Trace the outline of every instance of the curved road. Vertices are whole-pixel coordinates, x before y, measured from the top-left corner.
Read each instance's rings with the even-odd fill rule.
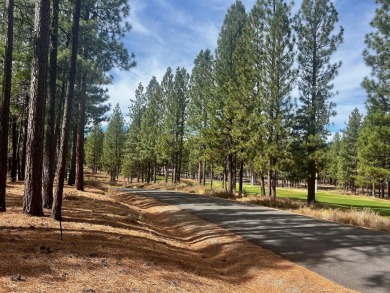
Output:
[[[122,188],[117,190],[154,198],[162,202],[176,206],[201,218],[214,223],[245,238],[250,241],[272,251],[325,277],[348,288],[363,292],[390,293],[390,235],[383,233],[315,219],[291,213],[253,205],[244,204],[226,200],[178,192],[157,190],[133,189]]]

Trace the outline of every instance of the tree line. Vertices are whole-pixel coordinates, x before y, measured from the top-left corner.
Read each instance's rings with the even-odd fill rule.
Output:
[[[111,108],[106,102],[108,98],[105,86],[112,81],[108,73],[113,67],[128,70],[135,65],[133,54],[129,53],[121,40],[131,27],[125,20],[129,13],[130,7],[126,0],[103,1],[95,0],[7,0],[0,3],[0,52],[3,69],[0,75],[2,82],[2,90],[0,101],[0,211],[6,211],[6,181],[9,173],[12,181],[24,180],[25,188],[23,200],[23,212],[30,215],[41,216],[44,208],[51,209],[51,216],[60,221],[64,181],[80,190],[84,189],[83,173],[85,129],[87,125],[96,124],[105,119],[104,114]]]
[[[105,133],[97,126],[88,138],[87,162],[93,168],[99,167],[110,172],[112,181],[121,172],[126,177],[148,182],[156,181],[158,175],[165,175],[165,181],[179,182],[182,175],[198,179],[200,184],[205,184],[205,178],[222,178],[224,189],[235,194],[238,179],[239,193],[243,192],[243,182],[244,174],[256,175],[261,184],[261,194],[276,197],[276,185],[282,181],[291,185],[304,181],[308,189],[308,203],[315,203],[315,182],[320,179],[355,191],[357,187],[374,189],[380,187],[384,196],[384,187],[389,181],[389,78],[388,69],[389,29],[388,25],[389,9],[387,1],[379,0],[375,17],[371,24],[375,31],[366,36],[367,49],[363,53],[366,64],[372,68],[371,76],[364,79],[362,85],[367,91],[367,116],[363,117],[356,109],[352,112],[346,129],[334,136],[329,144],[329,120],[335,113],[335,105],[331,99],[335,95],[332,82],[342,64],[338,62],[331,63],[331,57],[343,40],[343,28],[336,28],[338,14],[332,1],[304,0],[297,14],[293,16],[291,12],[292,5],[280,0],[258,0],[248,15],[241,1],[236,1],[227,12],[219,35],[217,48],[214,55],[207,49],[201,51],[195,59],[191,76],[184,68],[168,69],[160,82],[153,76],[146,88],[140,83],[131,102],[129,127],[124,124],[122,114],[117,106]],[[296,86],[300,92],[298,101],[291,98],[291,92]]]

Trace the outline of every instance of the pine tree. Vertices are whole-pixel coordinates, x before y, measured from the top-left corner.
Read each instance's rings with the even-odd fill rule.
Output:
[[[67,158],[69,137],[72,114],[74,90],[76,75],[76,66],[78,46],[78,41],[80,17],[81,0],[72,0],[73,9],[72,14],[73,16],[71,34],[71,36],[69,66],[68,79],[64,104],[63,109],[63,116],[61,128],[60,140],[58,150],[58,159],[56,171],[57,185],[53,199],[51,217],[58,221],[62,221],[62,208],[63,188],[65,176],[65,171]]]
[[[101,128],[100,124],[95,124],[92,129],[91,133],[87,137],[85,147],[85,156],[86,162],[88,167],[91,168],[93,173],[97,173],[97,171],[101,169],[102,163],[103,143],[104,137],[104,133]]]
[[[210,126],[210,119],[209,114],[210,102],[212,99],[212,93],[214,86],[213,74],[214,68],[214,60],[210,50],[202,50],[195,59],[190,81],[189,92],[188,121],[188,131],[190,134],[192,141],[192,145],[191,150],[198,164],[198,168],[199,184],[205,184],[206,160],[206,137],[205,133]]]
[[[45,122],[46,124],[43,161],[43,176],[42,199],[44,208],[51,208],[53,200],[53,189],[55,170],[55,152],[56,148],[55,125],[55,112],[57,89],[57,68],[58,42],[59,4],[59,0],[53,0],[52,11],[50,46],[49,82],[49,88],[47,102],[46,101],[47,109],[47,113]]]
[[[130,8],[127,0],[116,0],[107,2],[103,1],[97,6],[94,1],[88,0],[83,3],[81,34],[81,42],[83,63],[81,67],[80,86],[80,95],[77,136],[76,160],[77,164],[76,188],[83,191],[83,172],[84,150],[84,132],[86,121],[86,106],[89,95],[87,91],[87,82],[96,70],[107,72],[114,66],[117,68],[127,70],[135,66],[134,55],[130,55],[124,44],[121,41],[125,33],[129,31],[131,27],[125,19],[129,14]]]
[[[2,162],[0,165],[0,212],[6,212],[6,190],[7,168],[8,145],[9,109],[10,107],[11,91],[12,63],[13,59],[13,37],[14,5],[14,0],[8,0],[6,4],[7,10],[6,17],[7,15],[7,25],[5,43],[5,52],[2,90],[0,98],[0,159]]]
[[[305,160],[307,176],[308,190],[307,202],[311,204],[315,204],[315,187],[316,175],[319,171],[319,164],[323,155],[323,151],[326,146],[326,139],[329,133],[327,128],[330,116],[335,114],[333,108],[336,106],[330,100],[333,95],[332,90],[333,86],[331,82],[337,74],[342,62],[330,64],[330,57],[336,50],[338,46],[343,41],[343,28],[337,34],[333,34],[334,29],[338,19],[338,14],[333,4],[330,0],[303,0],[302,5],[295,21],[295,28],[297,36],[299,75],[298,87],[300,94],[300,105],[296,114],[296,132],[300,137]]]
[[[277,172],[281,170],[281,163],[287,157],[286,150],[291,127],[292,109],[290,94],[293,87],[296,74],[293,68],[294,57],[293,48],[293,41],[291,27],[291,6],[280,0],[259,0],[252,9],[242,39],[244,45],[244,63],[250,64],[238,67],[239,73],[244,83],[249,85],[248,92],[253,95],[254,110],[257,116],[254,129],[259,140],[255,147],[261,146],[262,160],[267,160],[268,177],[269,181],[268,188],[268,195],[276,196],[276,185],[270,182],[275,181]],[[238,50],[238,57],[243,56]],[[242,129],[249,123],[244,123]],[[241,104],[248,104],[241,101]]]
[[[103,146],[102,162],[105,169],[110,175],[110,182],[113,183],[116,181],[117,176],[119,176],[120,170],[122,163],[124,147],[125,137],[124,121],[122,113],[120,109],[119,104],[117,104],[114,109],[108,125],[104,135]]]
[[[326,167],[325,167],[327,174],[330,178],[332,183],[335,185],[339,184],[338,183],[339,175],[338,171],[339,171],[340,158],[341,138],[340,133],[336,132],[334,135],[332,140],[326,151]]]
[[[43,216],[42,203],[42,159],[44,130],[43,126],[44,120],[44,105],[46,94],[46,88],[48,60],[49,40],[50,14],[50,2],[42,0],[35,0],[35,7],[34,36],[33,59],[31,73],[31,91],[29,104],[28,127],[26,152],[27,154],[25,187],[23,203],[23,212],[30,215],[39,216]]]
[[[144,113],[142,116],[141,127],[138,138],[139,142],[137,152],[142,165],[143,165],[143,169],[147,171],[146,176],[148,184],[151,180],[153,166],[157,160],[156,155],[156,151],[159,135],[159,125],[161,122],[162,113],[161,108],[162,101],[161,96],[161,89],[156,77],[153,76],[146,89],[145,95],[146,103],[146,108]]]
[[[210,133],[208,134],[210,146],[226,156],[228,164],[229,192],[235,193],[236,189],[236,175],[237,153],[241,146],[237,147],[237,143],[233,136],[234,120],[236,109],[234,106],[234,102],[240,93],[240,83],[236,73],[237,71],[233,58],[247,19],[245,8],[241,1],[237,0],[229,9],[225,17],[218,40],[218,45],[216,51],[215,73],[216,89],[216,95],[211,107],[210,112],[212,118],[211,125],[212,125]]]
[[[171,68],[169,66],[164,75],[160,85],[161,91],[161,102],[160,106],[161,114],[159,126],[159,142],[156,146],[157,158],[158,162],[163,165],[164,169],[165,182],[168,182],[169,170],[170,164],[173,156],[172,141],[171,136],[169,130],[167,119],[168,107],[168,100],[171,100],[174,93],[174,75]]]
[[[131,177],[134,172],[141,173],[141,165],[142,163],[138,152],[139,150],[139,141],[141,129],[142,118],[145,111],[146,104],[144,88],[141,82],[137,88],[135,92],[135,99],[131,100],[132,104],[129,109],[130,123],[129,130],[127,134],[125,145],[124,157],[122,169],[125,177]]]
[[[388,53],[390,49],[389,37],[390,31],[389,13],[390,5],[388,1],[380,0],[376,0],[379,5],[376,11],[376,15],[370,25],[376,30],[366,36],[367,49],[363,53],[367,65],[371,67],[371,78],[366,77],[362,84],[366,90],[368,97],[366,105],[368,110],[360,133],[358,145],[359,161],[359,176],[362,183],[371,183],[375,190],[375,184],[382,184],[389,181],[390,173],[390,140],[389,142],[390,133],[390,71],[389,73],[390,63]],[[388,188],[388,196],[390,196],[390,188]]]
[[[339,155],[338,174],[339,183],[343,184],[345,190],[346,189],[351,188],[354,193],[356,192],[357,163],[357,158],[358,154],[357,149],[357,142],[360,128],[362,120],[362,116],[359,112],[357,108],[355,108],[349,117],[349,120],[346,128],[343,132],[343,136],[341,142]]]

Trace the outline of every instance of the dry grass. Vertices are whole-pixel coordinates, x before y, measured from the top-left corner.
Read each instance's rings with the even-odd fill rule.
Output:
[[[354,209],[344,210],[331,208],[324,204],[316,203],[316,206],[309,206],[303,201],[281,198],[274,200],[267,197],[260,197],[252,195],[248,197],[239,199],[240,201],[274,208],[286,210],[312,217],[331,221],[370,229],[377,231],[390,232],[390,219],[382,216],[368,208],[361,210]]]
[[[151,199],[126,194],[106,193],[98,189],[87,188],[86,192],[78,192],[66,186],[64,199],[63,218],[64,240],[60,241],[59,224],[47,216],[40,218],[26,216],[21,213],[23,186],[18,184],[9,184],[7,198],[8,212],[0,214],[0,292],[351,292],[315,274],[249,242],[217,226],[204,221],[194,216]]]
[[[333,209],[314,208],[305,206],[293,211],[301,214],[331,221],[351,225],[358,227],[362,227],[374,230],[379,231],[390,233],[390,220],[369,209],[358,210],[354,209],[347,210]]]

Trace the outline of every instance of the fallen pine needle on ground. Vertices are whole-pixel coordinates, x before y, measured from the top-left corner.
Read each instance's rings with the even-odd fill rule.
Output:
[[[176,208],[148,198],[110,191],[106,192],[96,188],[87,188],[85,192],[79,192],[70,187],[66,187],[64,195],[63,220],[63,241],[60,240],[59,223],[49,217],[49,211],[45,210],[46,217],[29,217],[22,214],[23,183],[9,183],[7,197],[8,211],[0,214],[0,292],[262,292],[353,292],[338,285],[249,242],[217,226]]]

